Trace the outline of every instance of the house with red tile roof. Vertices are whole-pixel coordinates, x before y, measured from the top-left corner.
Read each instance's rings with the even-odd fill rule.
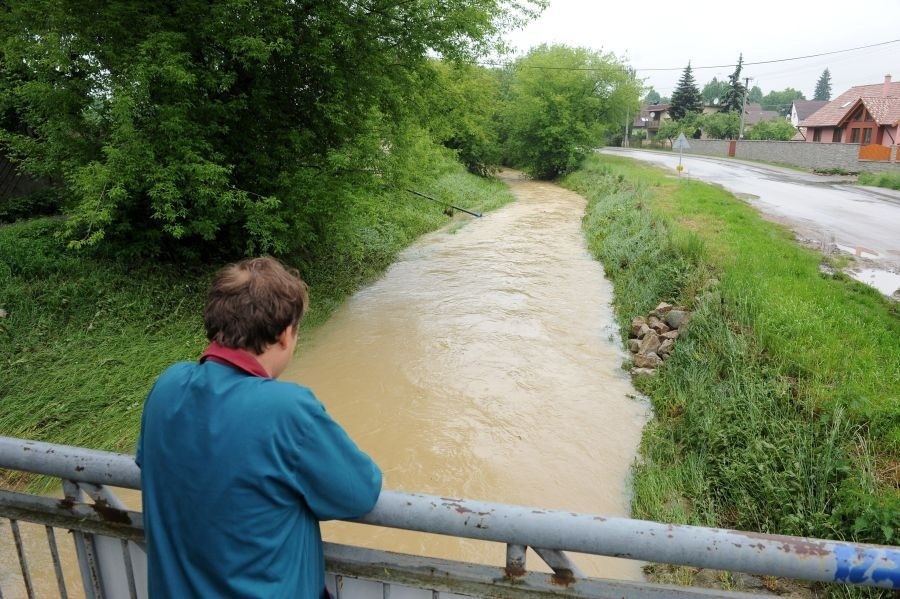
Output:
[[[886,75],[883,83],[870,85],[854,86],[806,118],[800,121],[799,125],[806,128],[806,141],[826,143],[857,143],[863,146],[874,145],[888,147],[900,144],[900,82],[891,82],[891,75]]]

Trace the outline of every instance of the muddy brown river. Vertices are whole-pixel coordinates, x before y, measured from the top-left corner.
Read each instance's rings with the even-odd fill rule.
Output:
[[[300,348],[298,356],[283,378],[309,386],[362,448],[381,465],[389,489],[610,515],[628,515],[628,476],[648,410],[637,398],[626,371],[611,308],[612,291],[600,265],[589,256],[580,224],[586,201],[576,194],[553,184],[525,180],[514,173],[504,174],[518,201],[463,226],[430,233],[406,250],[380,280],[355,295]],[[505,546],[342,523],[331,523],[323,531],[327,540],[485,563],[504,564]],[[596,575],[638,578],[640,565],[626,560],[592,558],[584,569]],[[529,554],[529,567],[540,560]]]
[[[387,489],[607,515],[629,515],[629,471],[649,410],[620,366],[624,359],[611,309],[612,291],[600,265],[589,256],[580,226],[586,200],[554,184],[529,181],[510,171],[502,174],[518,201],[474,221],[467,217],[421,239],[404,251],[383,277],[348,300],[327,323],[302,340],[296,358],[282,378],[309,386],[349,433],[383,468]],[[503,545],[345,523],[324,523],[325,540],[410,553],[498,565],[505,563]],[[640,579],[640,563],[622,559],[573,556],[589,576]],[[11,585],[16,555],[2,546],[4,597],[17,597]],[[56,595],[48,557],[39,585]],[[545,570],[537,556],[529,551],[528,568]],[[129,493],[123,498],[131,508],[139,506],[139,494]],[[81,595],[74,578],[68,578],[70,596]],[[69,534],[58,532],[58,543],[70,545]],[[32,543],[47,545],[41,528]]]

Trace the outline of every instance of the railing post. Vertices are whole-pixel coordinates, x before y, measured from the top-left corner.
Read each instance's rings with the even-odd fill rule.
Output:
[[[78,561],[81,572],[86,599],[103,599],[103,593],[99,570],[97,566],[96,553],[93,534],[73,531]],[[67,500],[80,503],[83,499],[83,494],[77,483],[64,479],[63,484],[64,493]]]

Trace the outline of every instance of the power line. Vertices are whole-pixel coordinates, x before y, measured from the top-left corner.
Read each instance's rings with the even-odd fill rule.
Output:
[[[825,52],[802,56],[753,62],[743,62],[742,67],[793,61],[825,56],[849,52],[892,44],[900,42],[900,38],[872,44],[840,50]],[[521,68],[551,70],[593,71],[606,69],[608,65],[602,68],[531,65],[517,65]],[[681,71],[686,67],[661,67],[647,68],[633,67],[637,72],[656,71]],[[691,66],[692,71],[697,70],[735,67],[737,63],[705,66]],[[478,63],[487,66],[510,66],[515,63],[489,62]]]
[[[858,47],[841,50],[820,53],[796,57],[770,60],[764,61],[748,62],[742,63],[742,67],[776,63],[792,61],[818,57],[842,53],[871,48],[890,44],[900,42],[900,38],[887,41]],[[671,67],[667,68],[635,68],[639,71],[666,71],[683,70],[684,67]],[[737,64],[728,64],[726,65],[721,65],[690,67],[694,70],[731,67]]]

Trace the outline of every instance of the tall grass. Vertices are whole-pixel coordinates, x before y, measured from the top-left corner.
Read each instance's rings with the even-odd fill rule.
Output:
[[[900,172],[890,172],[872,173],[864,172],[859,174],[858,179],[858,183],[862,185],[877,186],[896,190],[900,190]]]
[[[843,276],[825,277],[817,269],[823,256],[795,244],[787,230],[760,218],[754,210],[718,187],[667,178],[662,171],[614,157],[596,157],[564,183],[589,198],[584,226],[591,248],[602,262],[616,289],[615,310],[624,330],[631,319],[665,300],[690,307],[695,313],[688,330],[656,377],[639,380],[639,387],[651,397],[657,419],[646,429],[635,471],[634,514],[639,517],[758,530],[770,532],[896,544],[900,519],[898,475],[900,448],[900,354],[895,341],[900,333],[899,309],[867,287]]]
[[[63,223],[60,219],[42,218],[0,226],[0,307],[8,314],[0,319],[0,434],[132,453],[138,432],[143,399],[158,374],[174,361],[194,359],[205,344],[200,314],[209,282],[220,264],[187,264],[127,263],[108,257],[68,251],[57,235]],[[331,219],[320,235],[315,254],[282,258],[300,266],[311,287],[312,308],[303,329],[319,325],[353,290],[377,277],[414,238],[449,222],[441,206],[395,188],[365,189],[348,186],[342,191],[347,210]],[[514,199],[501,183],[475,177],[443,155],[420,173],[415,183],[420,190],[445,201],[480,211],[495,208]]]

